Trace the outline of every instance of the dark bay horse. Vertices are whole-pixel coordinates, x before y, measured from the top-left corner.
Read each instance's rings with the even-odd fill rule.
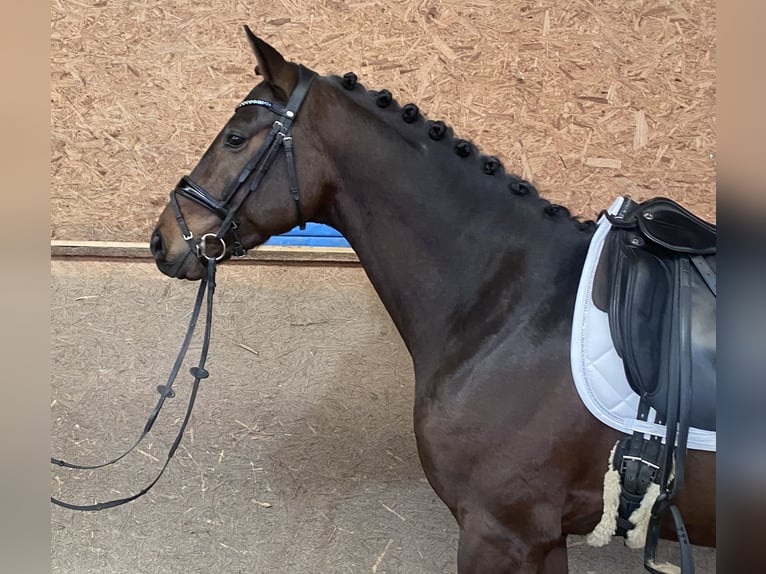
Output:
[[[602,483],[609,451],[622,434],[603,425],[583,407],[573,383],[569,362],[571,321],[581,267],[593,232],[593,224],[572,219],[566,209],[540,198],[531,184],[505,172],[497,159],[483,155],[472,143],[456,138],[442,122],[427,121],[414,104],[399,106],[387,91],[366,92],[353,75],[322,77],[284,59],[276,50],[246,29],[262,81],[249,93],[191,173],[173,192],[150,241],[159,270],[170,276],[195,280],[204,276],[204,256],[225,258],[260,244],[306,220],[327,224],[339,230],[350,242],[412,356],[416,383],[414,423],[420,460],[431,486],[452,512],[460,528],[458,573],[567,573],[566,535],[590,533],[602,514]],[[690,450],[687,460],[687,479],[677,501],[693,544],[715,545],[715,454]],[[662,536],[673,538],[671,527]]]

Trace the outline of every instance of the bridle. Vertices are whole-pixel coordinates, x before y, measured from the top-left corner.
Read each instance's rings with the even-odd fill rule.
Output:
[[[317,74],[298,64],[298,82],[286,105],[259,99],[248,99],[241,102],[235,110],[252,105],[264,107],[281,118],[274,121],[271,130],[252,159],[248,162],[236,179],[229,184],[220,200],[212,195],[188,176],[182,177],[175,189],[170,194],[170,202],[184,239],[199,259],[206,260],[212,257],[218,261],[226,255],[227,248],[224,238],[230,231],[233,237],[231,254],[238,257],[244,256],[246,252],[238,235],[238,211],[250,195],[257,190],[267,172],[276,158],[280,147],[284,147],[287,169],[289,190],[295,205],[297,221],[301,229],[306,228],[300,202],[300,196],[293,147],[293,140],[290,131],[310,86]],[[217,232],[204,234],[197,241],[185,222],[177,199],[178,195],[191,200],[208,209],[221,219],[221,224]],[[207,253],[208,241],[219,242],[221,251],[213,256]],[[242,189],[246,190],[237,201],[233,201]]]
[[[249,161],[236,180],[227,187],[222,199],[217,199],[185,175],[170,195],[170,201],[184,239],[200,261],[206,266],[206,276],[201,280],[194,307],[183,343],[166,383],[157,387],[160,396],[136,442],[124,453],[104,463],[92,465],[73,464],[51,457],[51,463],[67,468],[84,470],[101,468],[116,463],[136,448],[151,430],[165,401],[176,396],[172,387],[188,350],[206,294],[206,321],[200,358],[197,366],[189,369],[194,380],[184,419],[159,473],[151,483],[140,491],[127,497],[86,505],[73,504],[51,497],[53,503],[72,510],[97,511],[128,503],[147,493],[159,480],[179,446],[192,412],[200,381],[210,376],[205,367],[210,342],[216,263],[226,255],[227,247],[224,238],[230,231],[233,237],[232,254],[240,257],[246,254],[237,232],[237,213],[245,201],[259,186],[276,157],[280,147],[284,146],[290,193],[295,203],[297,219],[301,229],[305,228],[295,167],[292,136],[289,131],[316,73],[298,64],[298,83],[286,105],[258,99],[249,99],[240,103],[236,109],[252,105],[264,107],[282,118],[275,121],[270,132],[253,158]],[[222,220],[218,232],[203,234],[197,242],[185,222],[177,200],[177,194],[190,199],[212,211]],[[221,254],[207,254],[208,240],[220,241]],[[247,191],[234,203],[233,199],[243,187]]]

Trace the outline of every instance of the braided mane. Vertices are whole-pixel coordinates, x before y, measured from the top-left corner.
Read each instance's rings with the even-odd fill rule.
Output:
[[[385,109],[398,113],[403,123],[412,124],[421,120],[426,129],[424,134],[429,140],[436,141],[444,140],[451,144],[457,158],[464,160],[474,157],[485,176],[492,176],[506,179],[508,192],[526,200],[536,202],[541,208],[541,214],[553,218],[568,219],[584,232],[592,232],[595,227],[595,221],[572,216],[567,207],[553,203],[541,196],[533,184],[515,174],[506,172],[502,163],[497,157],[483,154],[476,144],[469,140],[456,138],[452,129],[441,120],[428,120],[414,103],[400,105],[389,90],[366,90],[353,72],[348,72],[341,77],[333,75],[329,77],[336,81],[366,107]]]

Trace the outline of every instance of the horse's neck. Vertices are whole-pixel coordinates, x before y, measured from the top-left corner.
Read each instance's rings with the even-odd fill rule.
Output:
[[[525,321],[555,300],[558,306],[573,298],[587,241],[571,221],[555,221],[542,213],[544,204],[537,198],[513,196],[507,189],[508,177],[484,175],[476,159],[459,159],[447,148],[427,143],[421,146],[405,143],[388,132],[376,140],[337,142],[333,152],[342,183],[326,216],[326,222],[340,229],[349,241],[414,359],[416,370],[432,371],[443,368],[446,354],[456,360],[466,352],[466,345],[474,345],[505,330],[513,321]]]

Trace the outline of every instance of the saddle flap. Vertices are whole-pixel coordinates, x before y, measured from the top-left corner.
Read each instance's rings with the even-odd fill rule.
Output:
[[[614,349],[623,362],[626,378],[631,388],[651,406],[663,421],[667,412],[669,387],[678,384],[677,361],[688,361],[692,372],[691,421],[693,427],[715,431],[715,316],[716,228],[666,198],[656,198],[640,204],[630,202],[610,221],[613,225],[605,239],[594,277],[591,296],[595,307],[607,313]],[[689,326],[691,347],[682,351],[678,346],[678,329],[681,324]],[[679,287],[681,261],[686,261],[688,281]],[[689,293],[689,306],[679,305],[678,294],[682,288]]]
[[[708,255],[716,252],[716,227],[694,215],[681,206],[669,199],[660,197],[642,203],[637,210],[636,217],[640,230],[645,237],[658,245],[675,252],[693,254]]]
[[[653,395],[659,385],[661,358],[668,343],[667,322],[659,319],[667,315],[672,285],[671,272],[663,260],[650,252],[625,241],[618,232],[614,238],[617,243],[613,252],[615,259],[612,278],[614,282],[609,311],[609,322],[616,350],[624,361],[629,383],[640,396]]]

